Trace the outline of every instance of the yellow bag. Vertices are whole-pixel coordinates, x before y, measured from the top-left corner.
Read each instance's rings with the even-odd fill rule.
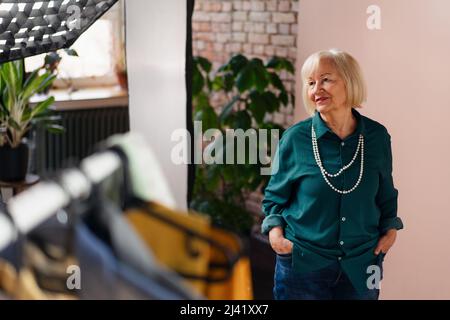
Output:
[[[143,208],[128,208],[125,213],[127,218],[137,231],[159,262],[180,274],[195,290],[209,299],[252,299],[251,273],[249,260],[247,256],[243,255],[244,249],[239,237],[229,232],[211,226],[209,218],[196,212],[187,212],[173,210],[154,202],[146,204]]]

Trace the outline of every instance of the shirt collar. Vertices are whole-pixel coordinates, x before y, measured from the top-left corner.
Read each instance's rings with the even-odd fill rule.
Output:
[[[316,110],[313,117],[312,122],[313,125],[315,130],[317,139],[321,138],[327,131],[334,134],[334,133],[327,125],[323,120],[320,115],[320,113]],[[365,135],[365,126],[364,121],[360,113],[354,108],[351,108],[352,112],[356,119],[357,123],[355,134],[359,135],[360,134]]]

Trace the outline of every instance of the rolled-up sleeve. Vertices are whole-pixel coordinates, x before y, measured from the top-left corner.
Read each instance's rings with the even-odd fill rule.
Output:
[[[279,143],[272,166],[272,174],[268,184],[264,192],[264,198],[262,202],[262,210],[266,216],[262,224],[262,234],[268,234],[273,227],[280,226],[284,228],[285,224],[282,213],[285,208],[288,204],[292,193],[295,165],[295,150],[292,142],[290,138],[286,131]]]
[[[398,198],[398,191],[394,186],[392,174],[392,158],[391,137],[387,130],[385,133],[385,141],[384,145],[385,151],[385,160],[384,165],[381,171],[379,189],[376,198],[376,203],[380,210],[381,214],[379,225],[379,230],[382,235],[390,229],[394,229],[398,230],[403,229],[403,224],[401,219],[397,216]]]

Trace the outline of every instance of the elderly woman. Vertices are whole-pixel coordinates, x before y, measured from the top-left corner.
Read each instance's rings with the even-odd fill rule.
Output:
[[[266,215],[262,227],[263,233],[269,234],[270,243],[277,256],[275,270],[274,299],[364,299],[377,300],[379,296],[379,282],[382,278],[382,263],[385,255],[395,242],[397,230],[404,228],[401,219],[397,217],[397,203],[398,191],[393,185],[391,143],[389,133],[383,125],[360,114],[356,109],[365,101],[366,91],[360,68],[356,60],[348,53],[336,50],[319,51],[307,58],[301,70],[304,104],[311,117],[292,126],[282,135],[275,158],[278,163],[278,171],[274,171],[266,188],[263,203],[263,210]]]

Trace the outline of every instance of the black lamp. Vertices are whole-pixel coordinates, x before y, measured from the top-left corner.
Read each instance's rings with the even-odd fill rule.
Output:
[[[118,0],[5,0],[0,2],[0,63],[23,58],[30,56],[70,47],[82,33],[115,4]]]

